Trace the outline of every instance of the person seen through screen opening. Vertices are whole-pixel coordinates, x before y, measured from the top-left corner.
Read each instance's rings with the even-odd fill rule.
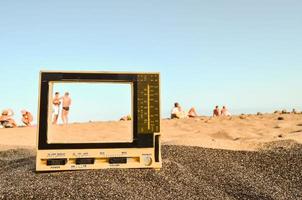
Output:
[[[186,118],[188,117],[193,118],[198,116],[194,107],[191,108],[187,114],[182,109],[179,103],[175,102],[177,103],[174,103],[174,107],[171,112],[171,119],[176,119],[174,118],[179,119]]]
[[[63,103],[62,107],[63,105],[62,110],[62,118],[63,124],[68,124],[68,116],[71,104],[71,100],[72,101],[69,95],[69,92],[65,92],[64,96],[62,98],[62,105]]]
[[[59,96],[59,92],[55,92],[55,95],[53,99],[53,119],[52,124],[57,124],[59,114],[61,101],[60,100],[61,98]]]
[[[30,112],[26,110],[22,110],[21,112],[22,116],[22,121],[25,125],[26,126],[31,126],[31,122],[33,121],[33,117],[31,113]]]

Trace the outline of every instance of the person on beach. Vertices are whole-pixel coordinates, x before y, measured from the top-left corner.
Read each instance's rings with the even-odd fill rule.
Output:
[[[59,114],[61,101],[60,102],[61,98],[59,96],[59,92],[55,92],[55,95],[53,99],[53,119],[52,124],[57,124]]]
[[[31,122],[33,121],[33,117],[31,113],[30,112],[26,110],[22,110],[21,112],[22,116],[22,121],[25,125],[26,126],[31,126]]]
[[[187,115],[185,112],[186,111],[183,111],[179,103],[176,102],[175,104],[174,102],[174,106],[171,112],[171,119],[181,119],[189,117],[191,118],[196,117],[198,116],[196,112],[195,108],[192,107],[189,111]]]
[[[13,115],[13,111],[9,109],[8,110],[4,110],[1,115],[0,118],[0,125],[5,128],[13,128],[17,127],[17,125],[15,121],[12,117]]]
[[[192,118],[198,117],[198,115],[194,107],[193,107],[189,110],[188,115],[189,116],[187,117]]]
[[[221,113],[218,105],[214,107],[216,108],[213,110],[213,117],[219,117]]]
[[[176,119],[174,118],[178,119],[185,118],[186,116],[185,112],[183,111],[179,103],[175,102],[177,103],[174,103],[174,106],[171,112],[171,119]]]
[[[128,116],[124,116],[120,118],[120,121],[128,121],[132,120],[131,115],[126,115]]]
[[[227,108],[225,107],[227,106],[223,106],[223,107],[221,111],[221,116],[231,116],[231,114]]]
[[[63,107],[62,108],[62,118],[63,124],[68,124],[68,116],[71,104],[71,100],[72,101],[69,95],[69,92],[65,92],[64,96],[62,98]]]

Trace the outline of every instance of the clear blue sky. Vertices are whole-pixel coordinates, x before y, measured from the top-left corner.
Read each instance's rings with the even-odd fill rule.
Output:
[[[72,100],[71,105],[71,109],[69,115],[69,122],[77,122],[100,121],[114,121],[118,120],[122,117],[131,114],[132,108],[132,99],[131,95],[132,85],[127,83],[55,83],[53,87],[53,94],[58,91],[62,97],[67,90]],[[58,122],[62,123],[61,116]]]
[[[227,105],[232,113],[266,111],[285,108],[302,108],[302,36],[302,0],[281,0],[213,0],[209,1],[191,0],[142,1],[132,0],[101,1],[97,0],[83,1],[72,0],[34,1],[18,1],[13,0],[0,2],[0,67],[1,71],[0,110],[10,106],[19,114],[19,109],[26,108],[36,114],[38,93],[38,71],[43,70],[80,70],[123,71],[161,71],[162,110],[163,116],[167,116],[174,102],[178,101],[187,109],[194,105],[201,114],[209,114],[214,105]]]

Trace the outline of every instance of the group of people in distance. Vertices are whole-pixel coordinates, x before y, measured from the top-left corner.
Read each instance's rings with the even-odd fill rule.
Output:
[[[9,109],[5,109],[7,110],[3,110],[0,117],[0,128],[14,128],[18,126],[14,119],[13,118],[14,113],[13,110]],[[32,120],[33,122],[33,117],[31,113],[29,111],[25,110],[21,110],[22,119],[21,117],[21,119],[23,123],[23,126],[31,126]]]
[[[198,117],[198,115],[194,107],[190,108],[188,112],[186,113],[182,108],[178,102],[174,103],[174,107],[172,108],[171,115],[171,119],[176,119],[191,118]],[[224,116],[229,116],[231,115],[226,106],[223,106],[223,107],[220,112],[219,106],[216,106],[214,110],[213,111],[213,117]]]
[[[60,93],[58,92],[56,92],[52,102],[53,106],[53,117],[52,124],[57,124],[60,112],[61,105],[62,103],[62,112],[61,117],[63,124],[68,124],[68,116],[71,104],[71,100],[72,101],[69,95],[69,92],[65,92],[64,96],[60,97]]]
[[[60,112],[62,110],[61,116],[63,124],[68,124],[68,116],[72,100],[69,95],[69,92],[65,92],[64,96],[60,97],[60,93],[56,92],[53,98],[52,105],[53,103],[53,117],[52,124],[57,124]],[[188,112],[185,112],[182,108],[179,103],[176,102],[171,112],[171,119],[177,119],[190,118],[199,117],[194,107],[190,108]],[[11,109],[7,109],[2,111],[0,118],[0,128],[13,128],[18,126],[13,118],[14,113]],[[21,110],[22,117],[22,121],[25,126],[30,126],[33,120],[33,116],[29,111],[25,110]],[[223,106],[221,111],[217,105],[213,111],[213,117],[224,116],[232,116],[226,107],[227,106]],[[120,119],[122,121],[126,121],[131,120],[131,115],[125,116]]]

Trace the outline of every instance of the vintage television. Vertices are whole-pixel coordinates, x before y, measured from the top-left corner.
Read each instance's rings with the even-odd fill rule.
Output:
[[[149,168],[160,169],[162,165],[160,139],[160,77],[159,73],[131,73],[109,72],[73,72],[51,71],[40,71],[39,90],[39,99],[37,135],[36,171],[50,171],[69,170],[92,169],[119,168]],[[112,88],[121,85],[121,88],[129,88],[126,93],[129,93],[130,115],[123,121],[96,122],[75,123],[71,122],[67,124],[56,124],[54,121],[54,99],[55,91],[60,87],[54,88],[59,85],[67,85],[67,88],[75,88],[79,90],[83,85],[91,88],[81,91],[82,97],[86,97],[85,92],[91,92],[85,107],[79,103],[73,103],[78,97],[74,97],[71,92],[72,105],[71,105],[70,114],[76,115],[74,110],[80,107],[84,110],[91,104],[95,106],[90,110],[97,110],[98,105],[107,106],[102,109],[109,109],[109,113],[114,110],[115,105],[104,105],[123,97],[119,93],[115,96],[106,95],[106,91],[111,94],[111,88],[104,90],[98,90],[97,87],[105,88],[109,85],[113,85]],[[94,96],[103,99],[105,103],[94,104]],[[62,98],[59,94],[59,102],[58,109],[62,111]],[[56,113],[59,121],[62,113]],[[85,112],[79,116],[86,116]],[[124,127],[128,127],[127,131],[124,131]],[[121,98],[120,102],[125,102]]]

